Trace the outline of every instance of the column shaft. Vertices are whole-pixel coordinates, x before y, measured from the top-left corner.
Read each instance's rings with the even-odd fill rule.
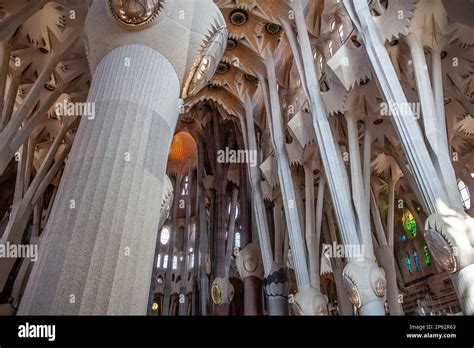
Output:
[[[127,45],[113,50],[105,56],[96,68],[87,101],[95,106],[95,118],[82,120],[64,173],[50,219],[41,243],[39,258],[34,267],[18,314],[146,314],[147,304],[160,211],[161,193],[167,161],[167,156],[178,115],[179,80],[171,64],[158,52],[142,45]]]

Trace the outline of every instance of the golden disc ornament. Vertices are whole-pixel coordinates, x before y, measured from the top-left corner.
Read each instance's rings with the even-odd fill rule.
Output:
[[[110,13],[121,25],[131,29],[137,29],[148,25],[154,21],[157,17],[162,8],[162,0],[108,0],[107,2]]]

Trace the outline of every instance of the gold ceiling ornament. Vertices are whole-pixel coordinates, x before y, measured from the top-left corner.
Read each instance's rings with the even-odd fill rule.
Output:
[[[216,30],[204,45],[197,57],[190,73],[185,83],[183,90],[183,96],[184,98],[196,95],[201,89],[207,85],[216,71],[226,49],[228,41],[228,32],[226,27],[223,27]]]
[[[168,164],[167,171],[168,175],[174,176],[179,170],[184,174],[188,173],[189,169],[194,170],[197,165],[197,145],[194,139],[191,134],[186,131],[182,131],[174,135],[170,149],[168,160]]]
[[[151,23],[154,22],[162,8],[163,0],[107,0],[108,8],[112,16],[117,20],[119,24],[129,29],[142,29]]]
[[[192,159],[195,155],[197,150],[197,146],[195,141],[193,137],[188,133],[183,131],[176,134],[173,138],[171,147],[169,155],[169,160],[172,161],[180,162],[184,164],[189,161],[190,156]]]

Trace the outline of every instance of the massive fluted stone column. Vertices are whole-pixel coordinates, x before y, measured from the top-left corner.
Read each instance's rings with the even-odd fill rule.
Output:
[[[19,314],[145,314],[160,211],[161,192],[167,161],[167,151],[157,151],[158,148],[169,148],[178,114],[179,80],[170,62],[156,50],[140,45],[128,45],[113,50],[104,57],[97,67],[87,102],[95,104],[95,120],[82,120],[62,181],[50,221],[41,244],[39,260],[34,269],[19,310]],[[124,64],[126,58],[130,59],[131,65]]]
[[[18,314],[146,314],[153,260],[167,158],[179,111],[179,97],[196,94],[209,80],[222,56],[227,38],[224,20],[215,4],[209,0],[168,0],[163,3],[152,1],[143,2],[141,7],[127,7],[119,0],[97,0],[91,2],[84,28],[86,49],[93,79],[87,102],[95,106],[95,119],[82,120],[60,186],[51,216],[42,241],[38,261],[33,270]],[[186,10],[186,15],[182,16],[178,8]],[[142,13],[135,11],[143,7]]]

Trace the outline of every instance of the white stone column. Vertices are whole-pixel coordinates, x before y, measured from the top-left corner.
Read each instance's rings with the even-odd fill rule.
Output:
[[[437,79],[431,82],[421,39],[415,33],[410,33],[406,39],[411,55],[416,79],[417,89],[423,115],[424,132],[426,136],[427,143],[427,147],[430,151],[431,158],[436,171],[440,175],[440,179],[445,189],[449,201],[449,205],[458,209],[463,209],[457,187],[456,176],[451,162],[446,132],[446,123],[444,109],[444,95],[439,93],[439,78],[441,78],[441,63],[440,52],[433,52],[433,73]],[[436,98],[432,86],[432,82],[437,84],[438,88]]]
[[[253,197],[252,202],[256,227],[258,234],[259,244],[261,249],[264,274],[266,277],[270,274],[272,266],[273,256],[268,228],[267,218],[262,194],[260,186],[260,178],[259,169],[255,166],[248,164],[249,180],[252,190]],[[248,150],[257,153],[253,108],[251,101],[247,99],[244,104],[248,146]],[[242,129],[245,125],[245,123],[241,117]]]
[[[452,274],[451,279],[455,288],[459,301],[466,315],[473,315],[472,309],[474,308],[474,288],[472,284],[474,284],[474,264],[471,264]]]
[[[348,12],[363,40],[379,84],[380,89],[388,103],[392,103],[391,118],[399,137],[424,200],[429,211],[436,211],[440,201],[447,202],[447,196],[440,181],[423,140],[423,135],[413,113],[402,110],[401,105],[407,105],[408,103],[390,59],[381,39],[366,3],[357,1],[344,3]]]
[[[285,146],[285,140],[281,123],[281,112],[276,79],[274,58],[270,52],[266,50],[265,57],[265,64],[267,72],[268,83],[263,77],[260,77],[267,115],[267,120],[270,130],[270,134],[278,167],[278,174],[289,238],[293,259],[295,273],[298,290],[294,302],[299,314],[306,315],[323,315],[327,314],[327,298],[320,293],[320,289],[314,289],[311,285],[305,251],[305,246],[303,237],[300,217],[298,213],[297,197],[292,178],[288,157]]]
[[[267,51],[264,57],[267,73],[268,83],[262,76],[260,79],[264,96],[267,115],[267,123],[270,130],[270,135],[275,154],[274,157],[277,162],[279,183],[282,196],[283,204],[290,242],[291,248],[293,252],[293,259],[296,279],[298,287],[305,286],[309,286],[310,283],[305,252],[305,248],[300,220],[297,212],[296,199],[288,157],[285,146],[285,140],[281,123],[281,115],[275,70],[274,60],[272,54]]]
[[[318,258],[319,256],[319,241],[316,241],[315,215],[314,200],[314,176],[312,162],[308,161],[303,164],[305,180],[305,233],[306,245],[308,252],[308,259],[310,283],[313,288],[320,289],[320,279]]]
[[[95,120],[82,119],[62,180],[50,220],[40,245],[40,256],[34,267],[18,313],[34,315],[39,314],[146,314],[146,310],[160,213],[161,194],[167,161],[167,156],[178,115],[179,79],[169,61],[156,50],[142,45],[127,45],[111,50],[99,63],[94,73],[92,84],[87,102],[95,106]]]
[[[298,33],[298,41],[296,38],[289,23],[285,21],[282,23],[286,31],[295,60],[302,59],[299,74],[307,96],[312,115],[312,121],[317,141],[320,151],[321,159],[328,182],[328,188],[331,196],[336,218],[341,234],[341,239],[345,246],[354,245],[364,245],[365,259],[348,256],[350,262],[345,268],[343,273],[344,281],[348,284],[345,288],[352,298],[352,303],[361,308],[360,313],[364,315],[371,314],[384,315],[383,305],[385,293],[385,282],[383,273],[374,261],[373,250],[370,235],[370,226],[360,226],[361,217],[356,215],[351,204],[351,196],[348,178],[339,149],[334,141],[321,94],[316,74],[311,46],[304,16],[303,2],[299,0],[290,3],[294,13],[295,22]],[[371,278],[368,271],[372,272],[377,275]],[[376,292],[374,281],[379,281]]]

